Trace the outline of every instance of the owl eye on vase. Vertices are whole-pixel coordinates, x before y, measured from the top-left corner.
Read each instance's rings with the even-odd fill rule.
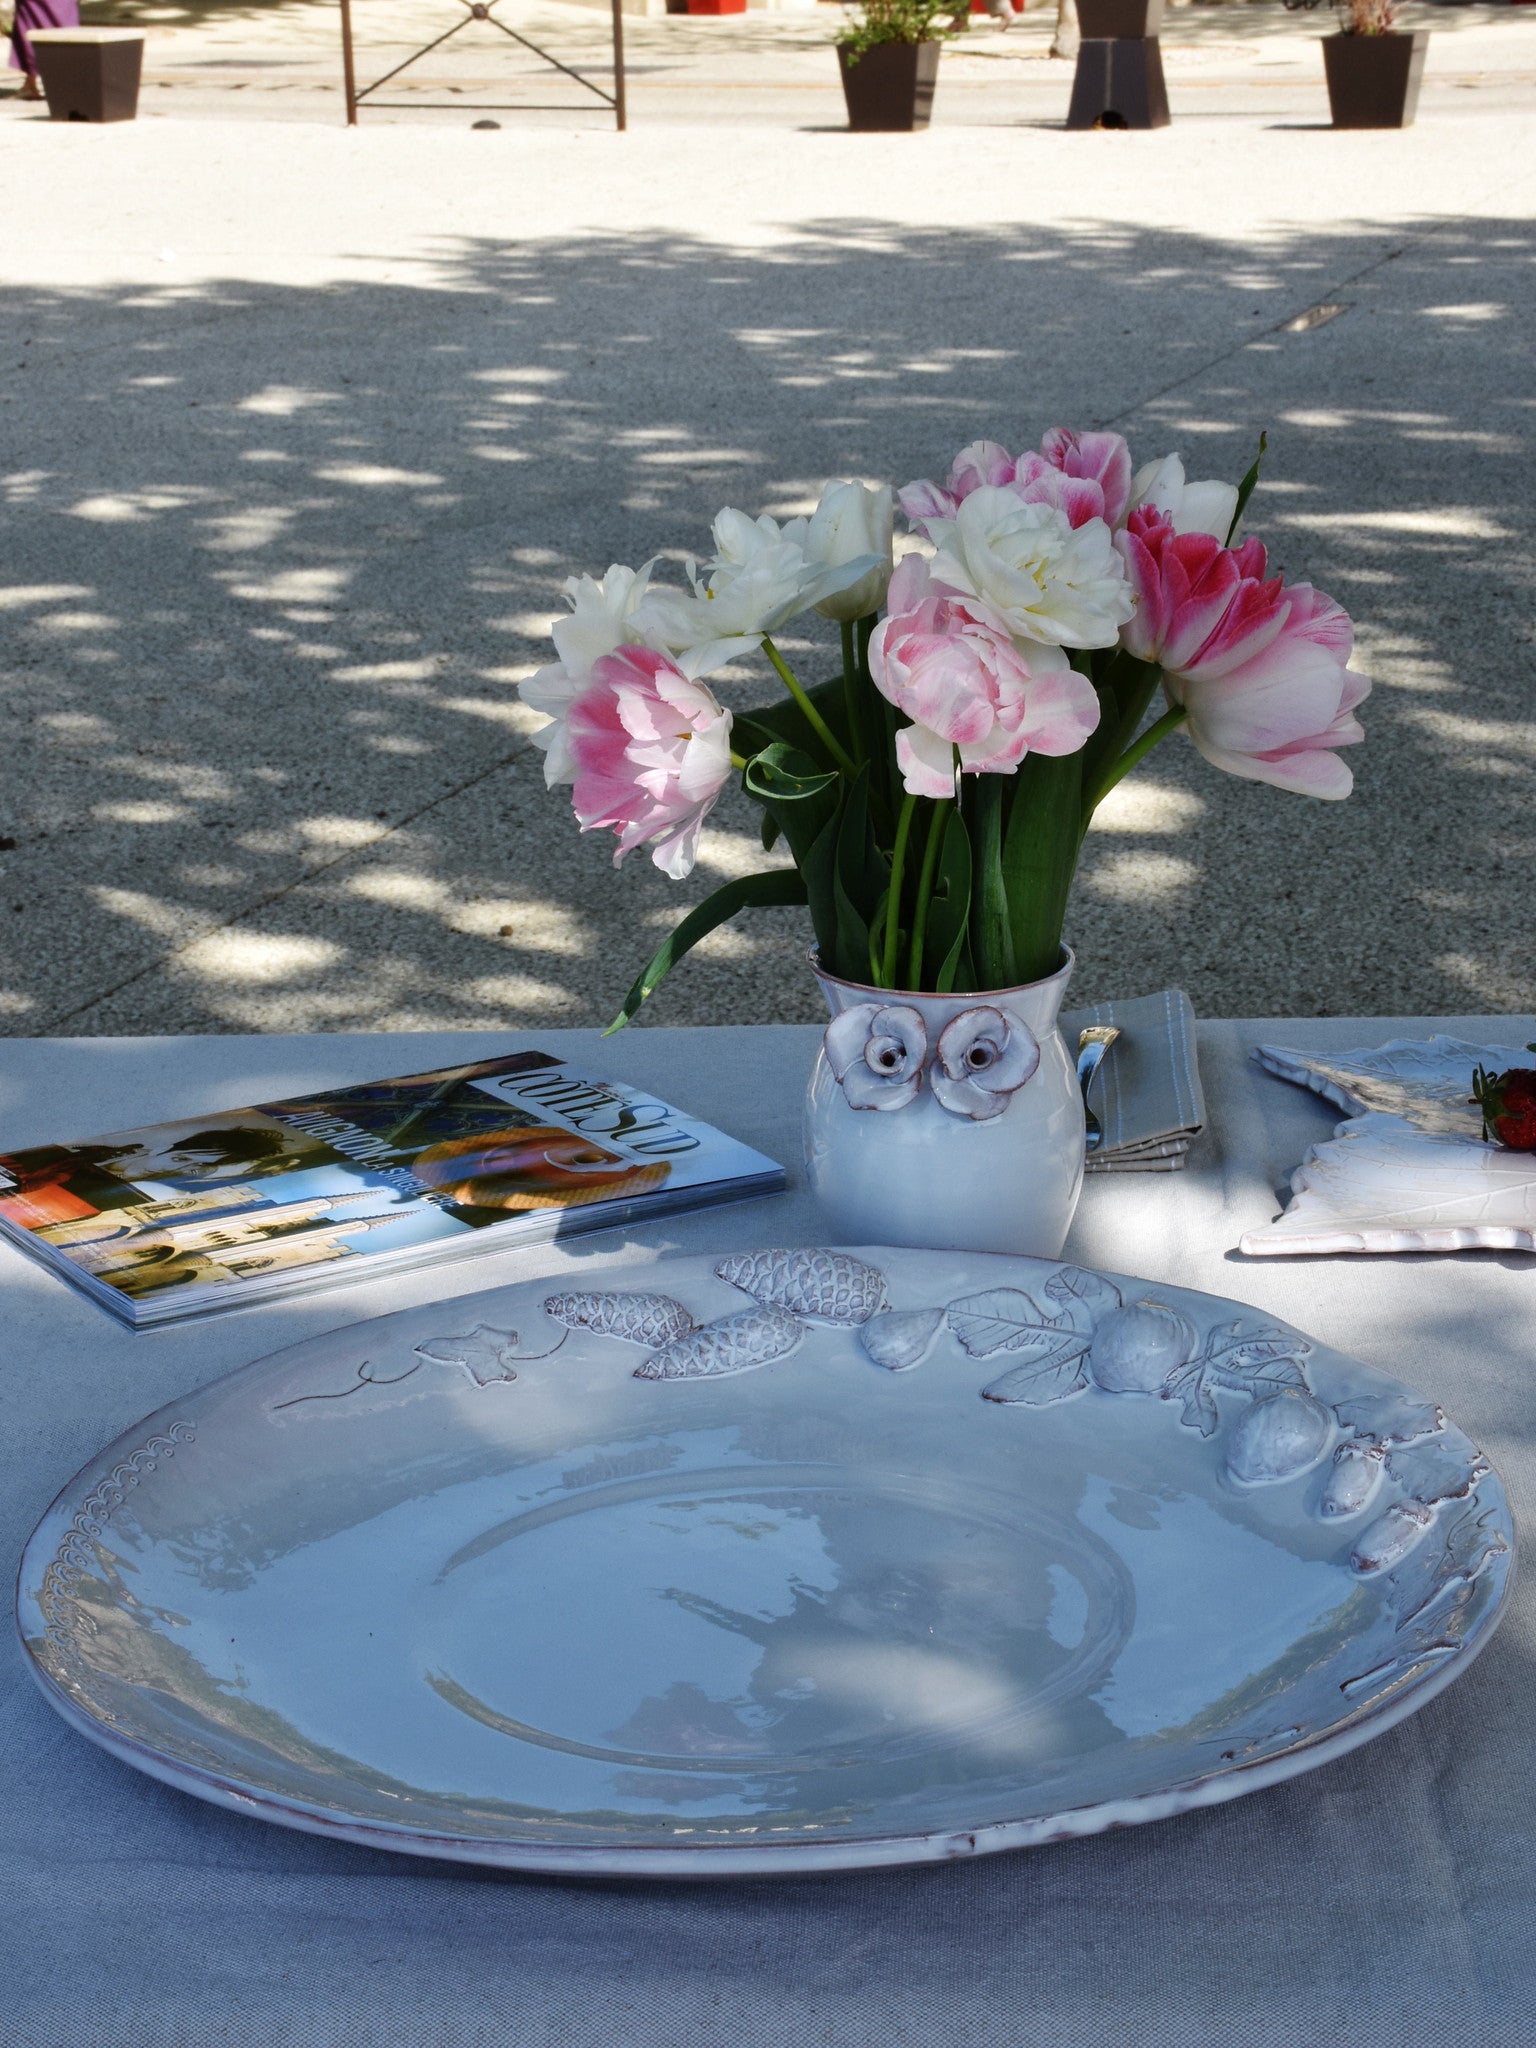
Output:
[[[941,1030],[930,1061],[928,1031],[921,1013],[908,1005],[859,1004],[837,1015],[827,1027],[823,1043],[830,1068],[850,1107],[859,1110],[895,1111],[915,1102],[926,1081],[942,1109],[977,1123],[1001,1116],[1014,1092],[1028,1082],[1040,1064],[1040,1044],[1024,1020],[997,1006],[981,1005],[959,1012]]]

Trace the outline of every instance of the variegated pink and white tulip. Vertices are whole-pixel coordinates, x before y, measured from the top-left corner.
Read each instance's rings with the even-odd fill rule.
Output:
[[[1029,751],[1058,756],[1078,750],[1099,721],[1098,695],[1056,645],[1017,643],[985,609],[937,581],[925,559],[909,554],[897,567],[889,589],[889,612],[870,638],[870,674],[881,693],[914,722],[896,734],[896,751],[905,789],[913,795],[941,798],[953,795],[956,749],[962,773],[1013,773]]]
[[[1175,453],[1138,468],[1130,487],[1128,510],[1145,508],[1161,512],[1180,534],[1204,533],[1221,542],[1226,542],[1237,513],[1238,489],[1222,480],[1188,480],[1182,458]]]
[[[1131,503],[1132,464],[1129,447],[1123,436],[1111,431],[1079,432],[1059,428],[1048,431],[1041,442],[1040,459],[1068,478],[1097,484],[1101,499],[1099,514],[1112,528],[1122,524]]]
[[[1324,799],[1347,797],[1353,774],[1333,750],[1364,739],[1355,711],[1370,690],[1369,680],[1348,668],[1353,626],[1343,608],[1307,584],[1288,586],[1267,574],[1266,550],[1256,539],[1230,550],[1206,533],[1179,534],[1167,516],[1147,507],[1133,512],[1117,543],[1136,597],[1136,612],[1122,632],[1122,643],[1134,656],[1161,664],[1168,703],[1184,707],[1190,738],[1206,758],[1229,773]]]
[[[730,733],[732,717],[703,683],[690,679],[670,657],[640,646],[624,646],[594,663],[591,684],[569,707],[565,717],[565,741],[574,769],[573,805],[582,831],[613,830],[619,838],[614,865],[638,845],[649,845],[655,865],[675,880],[687,876],[695,862],[701,826],[731,775]]]

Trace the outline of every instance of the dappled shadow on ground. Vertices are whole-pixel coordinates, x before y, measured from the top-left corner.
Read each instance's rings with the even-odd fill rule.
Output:
[[[907,480],[983,432],[1020,444],[1054,422],[1121,424],[1143,456],[1179,446],[1197,474],[1238,474],[1267,424],[1273,453],[1255,517],[1282,566],[1335,592],[1361,621],[1362,662],[1377,678],[1356,799],[1329,807],[1217,777],[1180,741],[1163,749],[1093,835],[1070,924],[1085,998],[1182,982],[1205,1013],[1415,1012],[1532,1007],[1528,884],[1536,841],[1530,609],[1532,229],[1488,220],[1472,228],[1342,229],[1244,249],[1189,234],[1076,226],[958,232],[835,222],[746,249],[650,230],[531,245],[443,242],[383,281],[7,292],[5,542],[0,581],[9,718],[0,850],[1,1026],[14,1033],[440,1026],[600,1022],[662,930],[719,879],[762,863],[749,808],[723,804],[694,878],[679,888],[634,856],[619,874],[544,786],[513,684],[537,662],[565,574],[702,546],[715,508],[802,510],[828,474]],[[654,1022],[810,1018],[798,914],[783,911],[720,936],[656,1000]],[[1301,334],[1283,323],[1319,300],[1350,310]],[[769,693],[748,669],[724,691],[739,704]]]

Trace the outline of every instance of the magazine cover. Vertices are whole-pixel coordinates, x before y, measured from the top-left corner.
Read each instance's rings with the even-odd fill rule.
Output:
[[[39,1147],[0,1155],[0,1231],[38,1255],[125,1319],[139,1326],[389,1268],[398,1270],[505,1244],[609,1227],[637,1217],[781,1188],[783,1168],[750,1148],[628,1085],[595,1081],[545,1052],[524,1052],[462,1066],[128,1131],[77,1144]]]

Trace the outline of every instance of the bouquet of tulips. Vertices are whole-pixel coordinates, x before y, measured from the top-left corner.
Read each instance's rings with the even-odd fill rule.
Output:
[[[1153,748],[1180,729],[1216,768],[1319,798],[1346,797],[1352,775],[1335,750],[1364,737],[1355,713],[1370,684],[1348,667],[1353,627],[1342,607],[1310,586],[1269,575],[1263,544],[1237,536],[1260,460],[1238,484],[1189,480],[1177,454],[1137,469],[1121,435],[1056,429],[1018,458],[989,440],[962,449],[945,480],[891,488],[829,483],[813,515],[782,523],[725,509],[713,523],[714,556],[686,564],[687,587],[662,584],[652,563],[567,582],[570,615],[552,629],[559,660],[521,684],[523,699],[549,719],[539,733],[549,785],[570,784],[580,828],[617,833],[616,863],[639,845],[674,879],[691,871],[703,821],[734,774],[761,811],[764,849],[783,841],[794,864],[731,880],[683,919],[635,983],[613,1028],[628,1021],[679,958],[714,927],[750,906],[807,904],[823,970],[880,989],[946,993],[1005,989],[1052,975],[1060,963],[1062,925],[1083,837],[1099,803]],[[796,675],[772,636],[812,608],[841,626],[841,673],[809,684]],[[786,691],[772,709],[732,714],[706,680],[733,661],[761,653]],[[898,560],[892,540],[897,500],[910,530]]]

